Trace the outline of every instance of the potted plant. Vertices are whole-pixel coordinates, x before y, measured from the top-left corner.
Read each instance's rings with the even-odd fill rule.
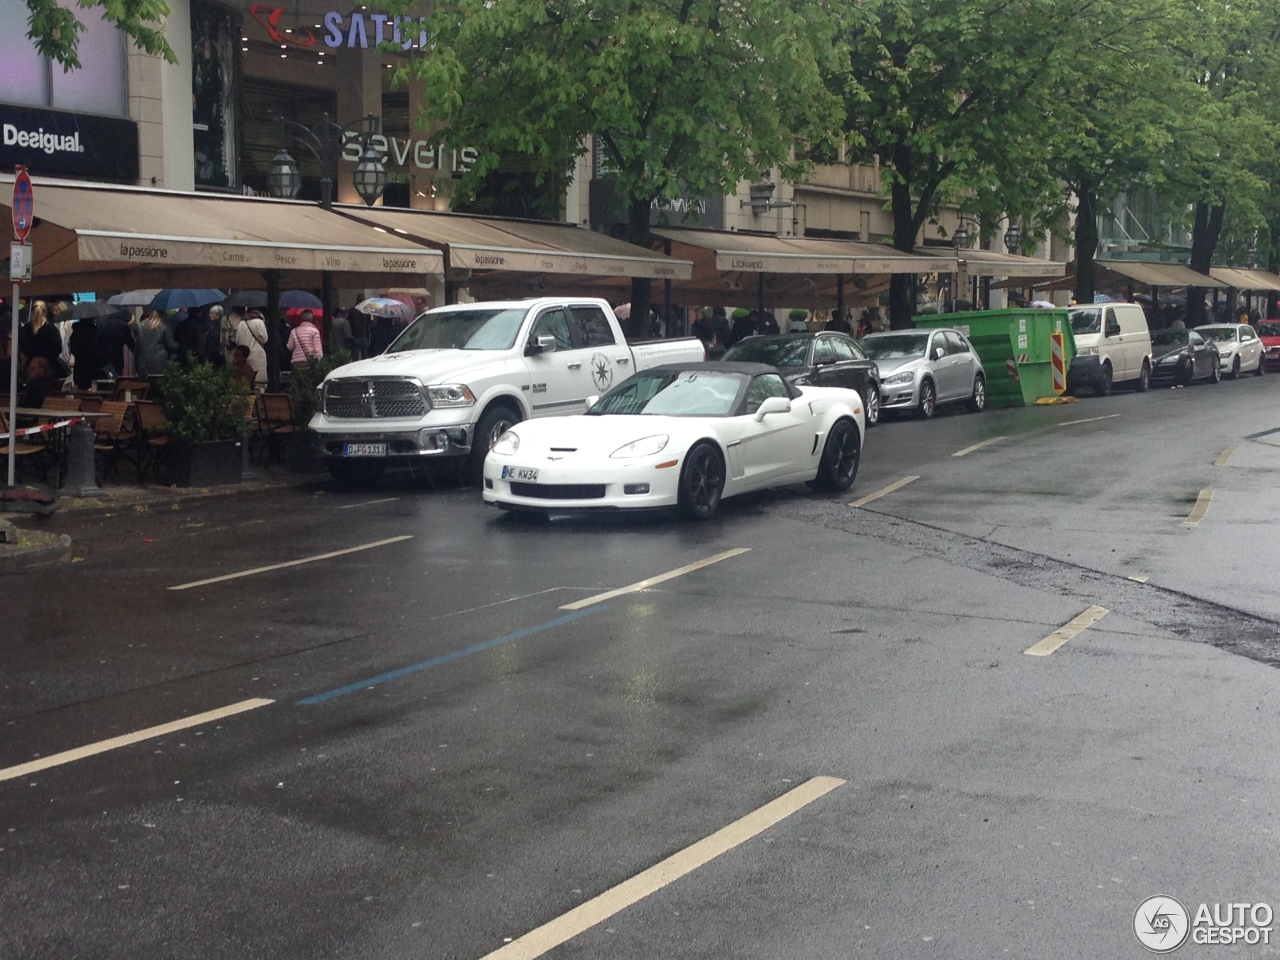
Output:
[[[201,362],[187,366],[173,361],[166,369],[160,403],[166,421],[169,440],[166,462],[166,476],[175,486],[209,486],[241,482],[242,445],[245,440],[245,418],[251,402],[251,392],[248,384],[233,378],[229,369]]]
[[[323,473],[326,465],[320,459],[319,440],[309,428],[309,424],[317,409],[316,391],[331,371],[350,362],[350,353],[344,349],[334,353],[293,367],[289,378],[288,391],[295,424],[298,428],[288,437],[286,449],[286,463],[289,471],[299,473]]]

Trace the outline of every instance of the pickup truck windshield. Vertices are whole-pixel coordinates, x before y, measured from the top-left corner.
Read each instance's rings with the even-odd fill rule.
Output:
[[[737,397],[746,378],[734,373],[686,370],[677,372],[666,371],[634,376],[602,398],[588,411],[589,415],[619,415],[696,416],[726,417],[730,415],[737,405]]]
[[[513,346],[526,313],[524,309],[497,309],[493,310],[463,310],[434,312],[421,315],[387,348],[387,354],[424,349],[507,350]]]

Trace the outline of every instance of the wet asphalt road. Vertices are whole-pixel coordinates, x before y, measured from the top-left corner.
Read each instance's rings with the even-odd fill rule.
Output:
[[[392,478],[374,493],[334,493],[325,484],[127,512],[66,514],[45,527],[74,536],[74,561],[0,578],[4,662],[0,690],[0,958],[482,958],[818,776],[845,783],[543,955],[553,957],[838,958],[1142,957],[1131,923],[1138,902],[1158,892],[1189,902],[1279,901],[1276,829],[1280,600],[1271,585],[1280,559],[1273,505],[1280,458],[1279,377],[1047,407],[888,424],[871,432],[855,489],[837,498],[788,489],[728,502],[716,522],[694,526],[663,517],[518,523],[480,505],[476,492]],[[15,765],[254,698],[271,704],[6,780]],[[562,606],[740,547],[748,551],[635,593],[567,612]],[[1093,604],[1111,612],[1048,657],[1023,652]],[[359,552],[178,591],[169,587],[400,537]],[[1269,956],[1268,952],[1188,945],[1181,954]],[[848,503],[911,475],[917,479],[859,509]],[[1209,509],[1196,527],[1183,525],[1205,490]]]

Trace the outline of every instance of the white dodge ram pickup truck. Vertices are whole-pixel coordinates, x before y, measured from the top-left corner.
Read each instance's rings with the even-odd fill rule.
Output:
[[[311,422],[334,480],[344,485],[375,483],[389,462],[426,458],[464,458],[467,475],[477,481],[492,443],[515,422],[535,417],[583,413],[588,397],[601,395],[637,371],[665,363],[697,362],[705,358],[704,345],[696,338],[627,344],[609,303],[599,299],[550,297],[510,302],[480,302],[439,307],[419,315],[382,355],[336,368],[317,390],[317,411]]]

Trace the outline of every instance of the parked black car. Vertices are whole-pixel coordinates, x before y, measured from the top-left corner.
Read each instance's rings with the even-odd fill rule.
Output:
[[[727,351],[721,359],[727,361],[764,363],[776,367],[788,381],[794,384],[856,389],[863,398],[867,426],[878,423],[880,410],[879,373],[875,362],[866,355],[852,337],[838,332],[823,331],[765,336],[752,336],[737,343]]]
[[[1207,340],[1194,330],[1167,329],[1151,332],[1153,365],[1150,379],[1154,383],[1174,383],[1186,385],[1197,379],[1206,379],[1215,383],[1221,379],[1219,351],[1214,341]]]

